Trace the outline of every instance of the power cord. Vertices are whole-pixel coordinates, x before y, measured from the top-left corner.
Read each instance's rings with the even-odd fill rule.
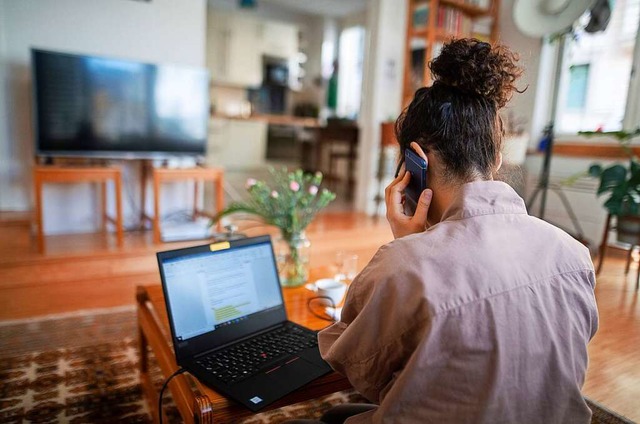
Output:
[[[322,315],[316,312],[312,306],[312,302],[322,299],[328,300],[331,304],[331,306],[334,310],[336,309],[336,305],[335,304],[331,298],[326,296],[316,296],[309,299],[308,298],[307,306],[310,313],[316,317],[323,320],[331,322],[335,322],[336,320],[332,318],[328,318],[326,315]],[[324,303],[321,305],[326,306]]]
[[[167,378],[162,387],[159,395],[158,404],[159,423],[162,424],[163,420],[162,406],[163,394],[170,381],[175,377],[181,374],[186,372],[187,370],[183,368],[180,368],[177,370],[171,375]]]

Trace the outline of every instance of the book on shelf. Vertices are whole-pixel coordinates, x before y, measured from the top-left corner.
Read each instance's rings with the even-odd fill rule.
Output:
[[[416,29],[426,28],[428,24],[429,20],[429,4],[425,2],[426,3],[420,3],[415,6],[412,19],[413,28]]]
[[[455,7],[447,6],[441,6],[438,10],[437,23],[437,27],[443,30],[448,34],[453,36],[460,37],[468,36],[472,33],[473,21],[470,17]]]

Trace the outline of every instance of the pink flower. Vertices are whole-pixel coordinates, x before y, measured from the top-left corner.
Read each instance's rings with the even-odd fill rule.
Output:
[[[245,187],[248,189],[252,187],[257,184],[257,181],[255,179],[251,178],[248,178],[246,182]]]
[[[309,187],[308,191],[310,194],[315,196],[318,192],[318,187],[314,185],[313,185]]]
[[[279,197],[279,193],[275,190],[271,192],[271,197],[275,199],[277,199]]]
[[[300,187],[300,185],[299,183],[295,181],[291,181],[289,187],[293,192],[295,192],[299,191]]]

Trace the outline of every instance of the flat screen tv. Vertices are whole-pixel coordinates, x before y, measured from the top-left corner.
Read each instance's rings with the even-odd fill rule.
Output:
[[[209,109],[209,74],[203,69],[164,65],[156,65],[125,60],[63,53],[32,49],[35,139],[37,156],[74,156],[150,158],[174,155],[200,156],[205,154]]]

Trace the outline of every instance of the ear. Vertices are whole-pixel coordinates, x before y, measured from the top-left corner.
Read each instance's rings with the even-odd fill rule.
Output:
[[[503,161],[503,159],[502,152],[498,152],[495,171],[497,173],[500,169],[502,165]]]
[[[421,147],[417,142],[412,142],[411,141],[410,146],[417,154],[428,162],[428,158]]]

